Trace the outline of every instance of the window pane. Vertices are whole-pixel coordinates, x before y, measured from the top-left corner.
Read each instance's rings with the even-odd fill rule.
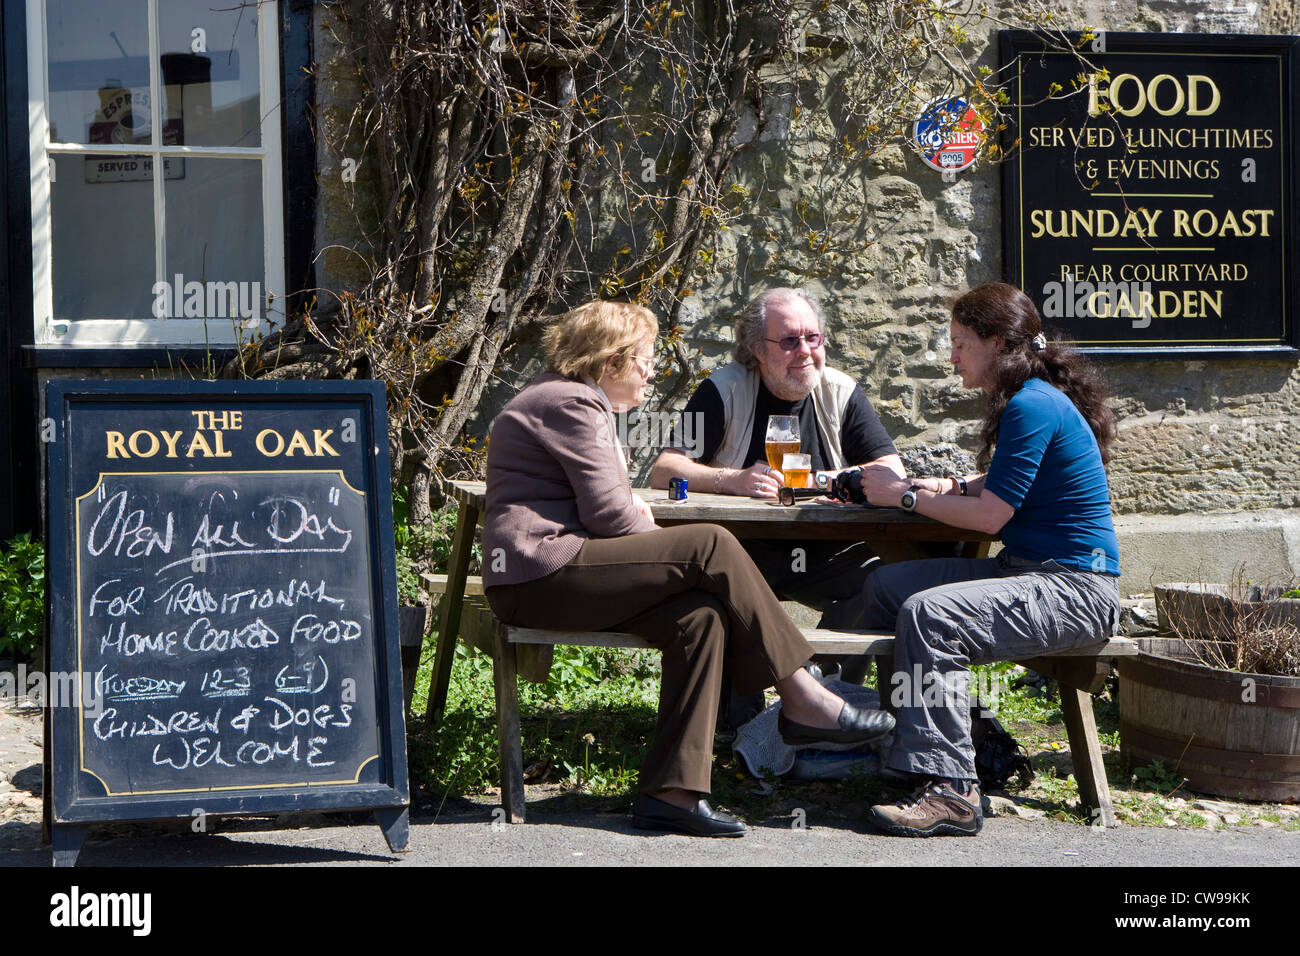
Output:
[[[46,11],[48,54],[50,140],[54,142],[150,144],[151,138],[147,12],[147,0],[100,0],[94,4],[79,0],[47,0]]]
[[[258,34],[258,6],[228,3],[215,4],[210,0],[169,0],[158,5],[161,72],[166,117],[177,125],[184,145],[260,147],[260,124]]]
[[[207,159],[185,156],[183,178],[165,180],[167,281],[182,288],[182,297],[174,303],[184,305],[183,313],[173,308],[172,317],[229,319],[232,315],[244,319],[260,319],[266,311],[263,248],[263,214],[261,200],[261,164],[260,160]]]
[[[151,319],[155,276],[155,226],[153,210],[152,164],[148,156],[83,156],[61,155],[54,157],[56,173],[51,189],[53,316],[56,323],[67,320],[114,318]]]

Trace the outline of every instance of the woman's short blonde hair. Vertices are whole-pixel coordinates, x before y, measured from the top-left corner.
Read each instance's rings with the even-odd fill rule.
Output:
[[[658,326],[656,317],[650,309],[632,303],[595,300],[570,311],[542,334],[548,369],[567,378],[578,380],[588,377],[597,382],[602,378],[606,361],[616,355],[615,370],[621,373],[632,361],[631,357],[642,340],[657,335]]]

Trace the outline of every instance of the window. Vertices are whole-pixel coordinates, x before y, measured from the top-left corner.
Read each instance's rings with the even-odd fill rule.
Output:
[[[215,4],[210,0],[27,0],[33,217],[33,285],[36,346],[62,348],[146,345],[230,346],[283,321],[284,284],[277,13],[275,2]]]

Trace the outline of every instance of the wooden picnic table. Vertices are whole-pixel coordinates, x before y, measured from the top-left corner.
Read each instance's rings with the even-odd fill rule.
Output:
[[[503,807],[510,822],[523,822],[525,800],[516,676],[543,681],[551,665],[550,649],[557,644],[632,647],[648,646],[637,636],[607,632],[558,632],[502,625],[485,605],[476,607],[467,619],[468,629],[461,632],[468,567],[475,530],[485,511],[485,482],[451,481],[444,487],[460,508],[447,577],[426,575],[434,590],[443,589],[438,643],[426,717],[436,725],[445,702],[458,637],[493,656]],[[665,527],[700,522],[720,523],[738,537],[863,541],[885,561],[934,556],[925,547],[931,542],[961,542],[966,557],[987,557],[993,535],[956,528],[901,509],[875,509],[804,499],[787,508],[769,500],[691,492],[686,502],[671,502],[665,490],[633,489],[651,506],[656,522]],[[1090,695],[1103,688],[1114,657],[1138,654],[1136,644],[1128,638],[1098,635],[1098,643],[1018,662],[1059,682],[1062,711],[1081,797],[1093,810],[1095,823],[1108,827],[1116,826]],[[865,653],[875,658],[879,677],[892,666],[893,631],[830,631],[802,629],[818,653]],[[473,591],[481,594],[481,579],[475,578]],[[889,688],[880,686],[882,705]]]
[[[714,523],[729,529],[737,538],[770,538],[863,541],[886,562],[933,556],[924,546],[933,542],[965,542],[963,553],[969,557],[985,557],[995,536],[953,527],[921,515],[891,508],[869,508],[834,504],[817,499],[801,499],[792,506],[783,506],[772,500],[690,491],[685,502],[673,502],[665,490],[638,488],[632,490],[650,505],[656,522],[664,527],[696,523]],[[429,688],[426,716],[434,725],[440,719],[454,658],[455,635],[459,634],[468,567],[475,531],[484,515],[486,483],[482,481],[449,481],[444,484],[445,493],[458,503],[459,512],[439,618],[439,637],[434,669]]]

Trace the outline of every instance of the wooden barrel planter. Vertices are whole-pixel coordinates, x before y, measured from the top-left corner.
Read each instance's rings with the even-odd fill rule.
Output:
[[[1300,627],[1300,600],[1279,598],[1282,588],[1270,588],[1253,585],[1236,589],[1221,585],[1190,583],[1157,584],[1154,589],[1160,629],[1164,632],[1188,633],[1205,638],[1225,638],[1231,635],[1235,623],[1244,615],[1249,615],[1257,625],[1272,625],[1288,624]]]
[[[1121,748],[1128,767],[1142,766],[1156,759],[1186,779],[1189,790],[1236,799],[1278,802],[1300,802],[1300,678],[1250,674],[1206,666],[1195,660],[1182,641],[1174,638],[1140,638],[1141,655],[1119,659],[1119,703]]]

